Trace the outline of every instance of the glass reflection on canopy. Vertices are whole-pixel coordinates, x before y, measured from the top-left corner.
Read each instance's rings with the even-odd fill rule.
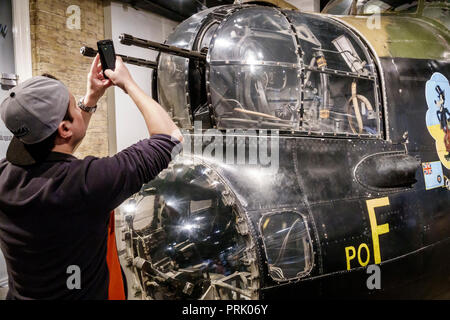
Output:
[[[179,126],[186,128],[192,127],[190,114],[188,90],[188,72],[189,59],[165,53],[161,53],[159,57],[158,70],[158,98],[160,103],[168,112]],[[176,30],[169,36],[166,43],[183,49],[192,49],[197,34],[204,20],[213,9],[211,8],[194,15],[177,26]]]
[[[233,208],[222,200],[223,186],[207,167],[192,164],[188,166],[179,164],[172,166],[147,185],[144,185],[139,193],[122,206],[122,213],[125,224],[128,254],[135,268],[135,272],[146,296],[155,299],[253,299],[255,294],[247,285],[255,276],[256,269],[248,259],[250,239],[240,232],[238,222],[240,217]]]

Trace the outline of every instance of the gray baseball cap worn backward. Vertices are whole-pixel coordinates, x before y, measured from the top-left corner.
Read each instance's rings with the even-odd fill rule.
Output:
[[[57,130],[59,123],[63,120],[68,108],[70,99],[70,95],[68,90],[62,82],[43,76],[36,76],[9,90],[7,96],[0,105],[0,115],[6,127],[12,132],[14,136],[8,148],[6,159],[15,165],[30,165],[36,163],[36,159],[29,151],[27,146],[41,142],[50,136]]]

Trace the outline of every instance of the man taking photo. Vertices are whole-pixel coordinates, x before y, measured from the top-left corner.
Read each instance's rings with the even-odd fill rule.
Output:
[[[169,165],[174,147],[183,139],[180,131],[163,108],[140,89],[119,56],[116,61],[115,71],[109,70],[104,71],[109,80],[105,80],[97,54],[89,71],[86,96],[78,103],[62,82],[47,76],[33,77],[9,91],[7,98],[0,104],[0,115],[6,126],[15,135],[8,148],[6,159],[0,160],[0,245],[5,257],[9,280],[9,288],[7,299],[125,299],[124,290],[114,237],[114,217],[113,210]],[[85,136],[90,120],[97,103],[108,87],[114,85],[122,88],[132,99],[142,114],[151,138],[140,141],[112,157],[98,158],[90,156],[80,160],[72,155]],[[79,273],[79,285],[71,286],[68,280],[73,271]]]

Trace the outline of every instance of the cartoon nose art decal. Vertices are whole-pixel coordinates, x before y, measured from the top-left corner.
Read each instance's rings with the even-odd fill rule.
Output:
[[[434,73],[431,78],[427,81],[425,91],[428,108],[426,115],[426,125],[431,135],[436,141],[436,147],[439,158],[443,165],[448,169],[450,169],[450,87],[448,79],[440,73]]]

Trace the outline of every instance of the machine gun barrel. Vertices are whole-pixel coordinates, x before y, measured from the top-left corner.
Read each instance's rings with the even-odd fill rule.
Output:
[[[128,34],[121,34],[119,37],[120,43],[131,46],[132,45],[140,47],[154,50],[174,55],[186,58],[196,59],[200,61],[206,61],[206,53],[202,52],[184,49],[152,41],[138,38]]]
[[[136,65],[153,69],[157,69],[157,64],[156,62],[138,58],[117,54],[115,55],[120,56],[125,63]],[[97,54],[97,50],[94,49],[86,46],[85,46],[80,49],[80,53],[84,56],[89,57],[93,57]]]

